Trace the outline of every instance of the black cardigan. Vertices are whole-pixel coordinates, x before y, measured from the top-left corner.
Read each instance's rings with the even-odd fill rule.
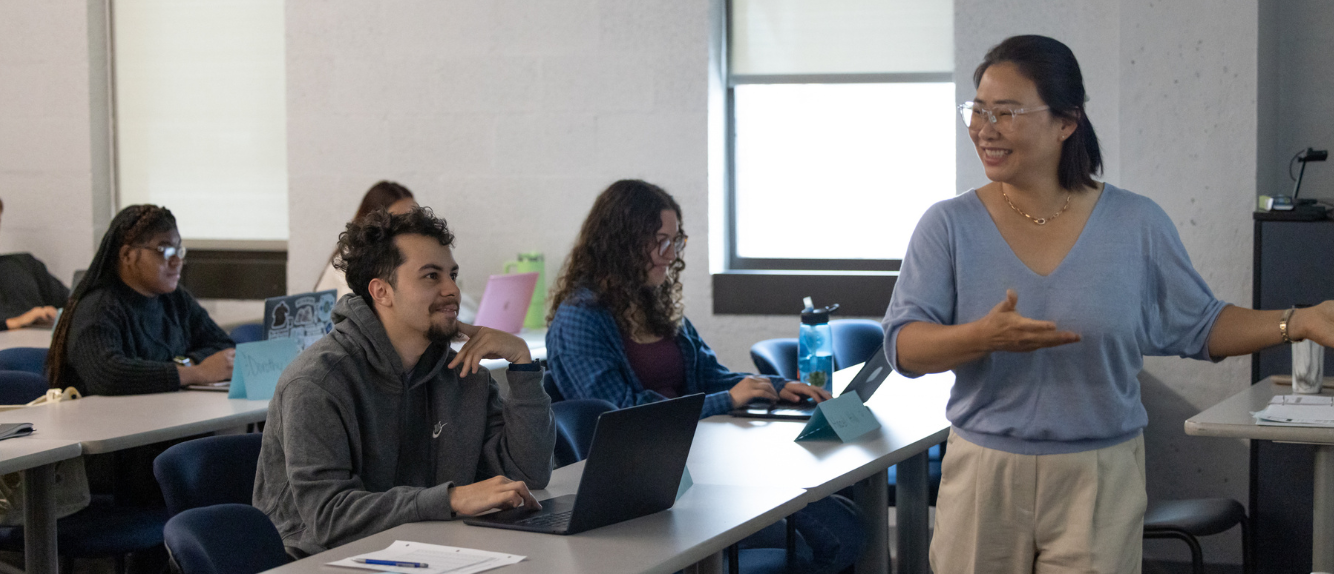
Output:
[[[69,296],[69,289],[60,281],[49,273],[44,264],[27,252],[0,256],[0,331],[8,328],[3,320],[21,315],[36,307],[45,306],[64,307]]]
[[[196,364],[216,352],[235,346],[231,339],[208,315],[186,290],[179,288],[171,293],[154,297],[143,296],[117,279],[112,285],[92,290],[80,300],[72,318],[63,368],[63,385],[74,386],[83,394],[106,395],[126,395],[176,391],[180,389],[180,377],[173,359],[179,356],[188,357]]]

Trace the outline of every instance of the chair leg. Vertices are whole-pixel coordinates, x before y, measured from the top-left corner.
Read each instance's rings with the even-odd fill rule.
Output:
[[[736,544],[732,544],[726,548],[727,557],[729,564],[729,574],[739,574],[739,546]]]
[[[1249,531],[1247,527],[1247,520],[1243,519],[1240,523],[1242,536],[1243,574],[1253,574],[1254,568],[1251,554],[1252,550],[1251,546],[1252,542]]]
[[[1204,566],[1201,548],[1196,538],[1192,535],[1185,532],[1174,530],[1161,530],[1151,533],[1147,533],[1142,537],[1145,539],[1156,539],[1171,538],[1180,540],[1184,542],[1189,546],[1192,557],[1192,574],[1204,574]]]
[[[786,563],[788,572],[794,571],[796,560],[796,516],[795,513],[786,517]]]

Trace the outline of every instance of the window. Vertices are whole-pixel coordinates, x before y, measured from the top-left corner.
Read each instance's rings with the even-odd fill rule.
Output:
[[[897,271],[915,223],[932,203],[955,195],[955,110],[953,76],[952,2],[948,0],[732,0],[729,7],[728,125],[727,270]]]
[[[267,0],[232,0],[225,2],[190,0],[132,0],[112,3],[117,195],[117,208],[138,203],[155,203],[172,209],[185,239],[284,240],[288,239],[284,3]]]

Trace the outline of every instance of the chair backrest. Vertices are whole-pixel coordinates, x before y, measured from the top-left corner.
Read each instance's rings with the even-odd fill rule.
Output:
[[[173,560],[184,574],[255,574],[284,565],[289,561],[280,536],[273,524],[265,514],[252,506],[240,504],[224,504],[187,510],[168,520],[163,533],[165,544]]]
[[[0,350],[0,370],[17,371],[23,371],[41,375],[45,374],[45,363],[48,349],[38,347],[14,347]]]
[[[25,404],[44,395],[49,385],[47,379],[42,375],[24,371],[18,371],[0,370],[0,405],[18,405]]]
[[[229,335],[232,340],[237,344],[252,342],[261,340],[263,336],[263,325],[259,323],[251,323],[237,326],[233,328]]]
[[[759,374],[768,375],[775,375],[794,380],[799,378],[797,359],[798,347],[798,340],[794,338],[777,338],[760,341],[754,344],[750,350],[751,357]]]
[[[565,398],[556,385],[554,381],[554,377],[549,369],[544,374],[542,383],[544,391],[548,394],[553,403],[564,401]]]
[[[557,436],[555,451],[555,462],[557,467],[565,466],[584,459],[588,456],[599,414],[618,409],[615,405],[607,401],[599,399],[573,399],[554,403],[552,409],[556,424]]]
[[[250,434],[211,436],[193,440],[171,446],[154,460],[154,473],[161,488],[169,514],[173,516],[190,509],[228,503],[251,504],[255,477],[262,438],[262,434]]]
[[[843,368],[865,362],[882,344],[885,335],[879,322],[866,319],[843,319],[830,321],[830,325],[834,343],[834,352],[836,368]]]

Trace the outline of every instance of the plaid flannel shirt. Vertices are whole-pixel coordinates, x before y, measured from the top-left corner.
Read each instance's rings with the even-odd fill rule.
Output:
[[[664,400],[664,395],[645,389],[630,365],[617,324],[609,311],[599,305],[593,292],[585,289],[561,304],[550,325],[546,338],[549,374],[566,399],[594,398],[606,400],[622,408]],[[707,393],[700,418],[727,413],[733,408],[731,398],[727,391],[749,374],[730,371],[719,363],[715,354],[703,340],[688,319],[683,319],[681,328],[674,339],[682,354],[685,370],[685,394]],[[775,380],[776,389],[786,382]]]

